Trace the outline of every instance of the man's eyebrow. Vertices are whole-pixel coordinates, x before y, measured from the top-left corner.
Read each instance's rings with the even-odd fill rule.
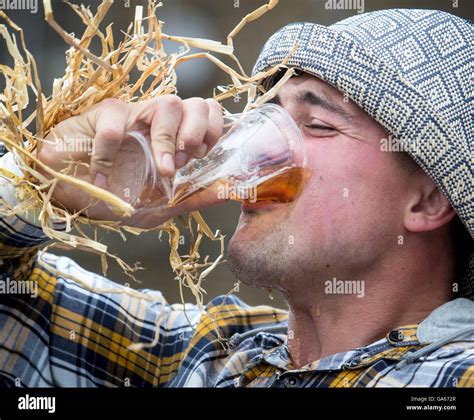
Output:
[[[313,106],[318,106],[329,111],[337,114],[343,118],[347,121],[354,121],[354,116],[338,105],[327,100],[321,97],[310,91],[305,90],[298,92],[295,96],[296,102],[301,105],[306,104]],[[281,100],[278,94],[270,102],[277,103],[275,104],[281,105]]]

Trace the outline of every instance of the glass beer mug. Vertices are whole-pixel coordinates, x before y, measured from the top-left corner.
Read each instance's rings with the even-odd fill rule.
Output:
[[[280,106],[273,104],[267,104],[246,113],[225,116],[225,133],[204,158],[191,160],[170,178],[161,177],[155,167],[149,139],[139,132],[129,132],[124,139],[108,181],[108,190],[132,205],[138,213],[148,212],[168,206],[177,206],[192,196],[211,189],[223,199],[254,202],[260,201],[291,202],[297,197],[308,174],[306,149],[302,134],[291,116]]]

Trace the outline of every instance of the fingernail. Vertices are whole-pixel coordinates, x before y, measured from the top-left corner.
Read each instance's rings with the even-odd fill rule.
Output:
[[[170,175],[174,173],[175,169],[174,157],[171,153],[165,152],[167,153],[163,153],[161,160],[162,168]]]
[[[203,144],[199,146],[196,151],[196,156],[197,158],[201,158],[205,156],[206,153],[208,148],[206,144]]]
[[[183,167],[186,163],[188,156],[185,152],[179,151],[176,154],[175,159],[176,167],[179,168]]]
[[[95,177],[94,182],[95,185],[100,188],[105,189],[106,189],[107,185],[107,176],[102,173],[98,172]]]

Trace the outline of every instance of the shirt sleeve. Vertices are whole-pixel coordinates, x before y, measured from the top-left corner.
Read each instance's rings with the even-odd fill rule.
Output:
[[[24,212],[19,215],[4,216],[0,216],[0,266],[1,272],[0,279],[4,280],[16,281],[27,280],[30,274],[40,246],[50,240],[43,232],[34,212]],[[13,208],[20,202],[15,192],[15,188],[11,181],[0,175],[0,191],[1,205],[4,210]],[[12,153],[8,153],[0,158],[0,168],[9,172],[20,178],[24,176],[15,161],[15,157]]]
[[[70,387],[96,386],[139,387],[164,385],[177,371],[201,313],[194,305],[169,305],[159,291],[134,290],[83,269],[69,258],[43,254],[41,265],[38,260],[38,248],[49,240],[33,221],[16,216],[0,217],[0,385],[35,387],[65,386]],[[130,346],[139,342],[150,346],[131,350]],[[4,200],[7,185],[0,185],[0,194]]]

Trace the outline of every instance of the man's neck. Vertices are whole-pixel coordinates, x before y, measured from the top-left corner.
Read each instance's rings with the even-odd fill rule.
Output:
[[[436,251],[431,249],[428,256],[425,249],[413,249],[409,259],[406,255],[398,255],[368,271],[339,279],[334,277],[334,272],[324,277],[320,274],[317,280],[305,283],[306,287],[301,287],[294,291],[284,291],[290,308],[288,331],[288,345],[293,364],[299,367],[333,354],[367,345],[386,336],[390,330],[400,326],[421,322],[436,308],[452,298],[453,265],[451,256],[441,249]],[[361,283],[355,283],[349,278],[356,279]]]

